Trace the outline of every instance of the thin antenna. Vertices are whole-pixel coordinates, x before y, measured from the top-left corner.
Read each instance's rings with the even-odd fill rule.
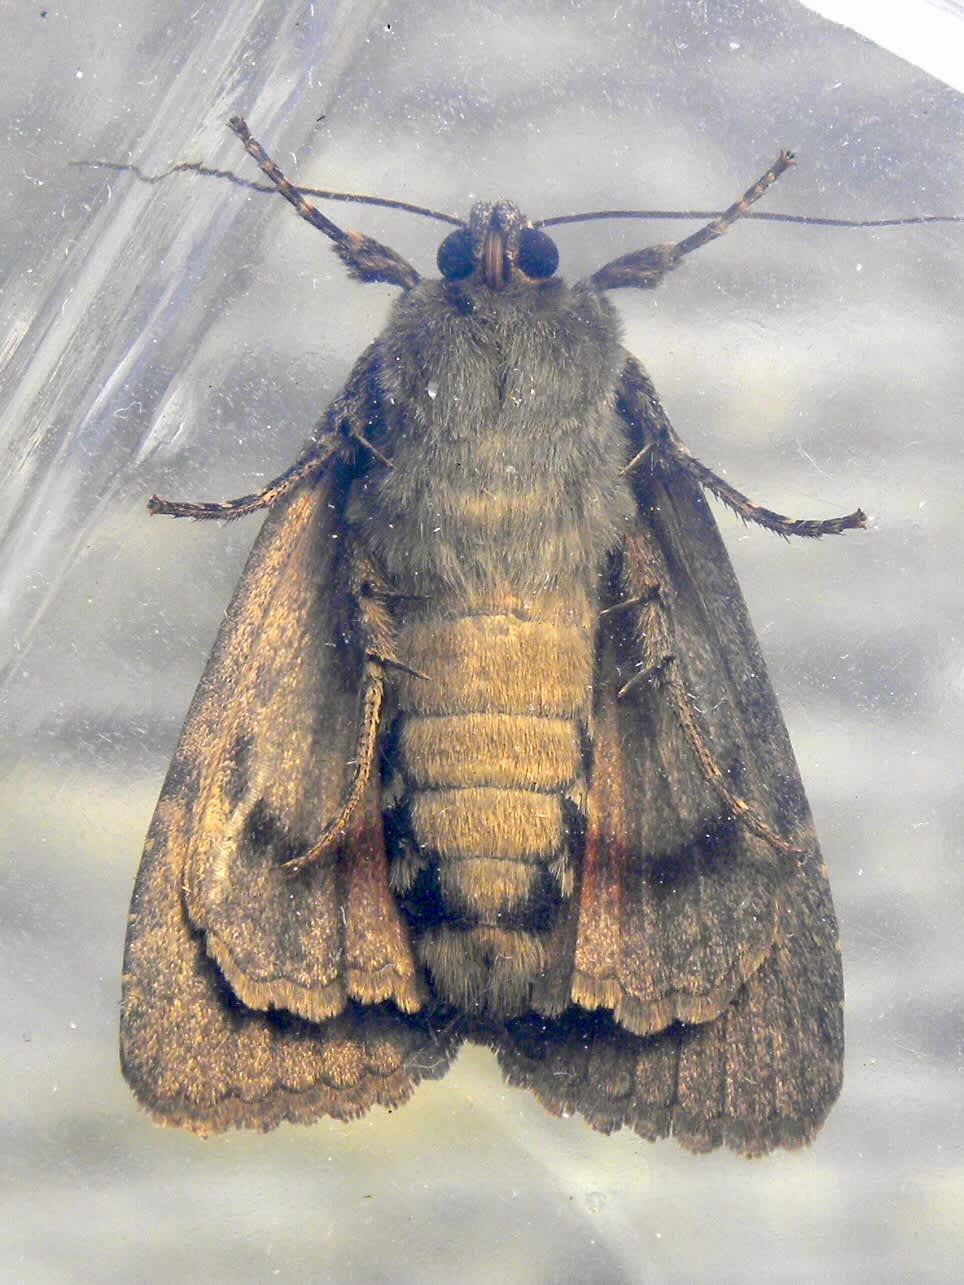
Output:
[[[72,162],[73,165],[133,173],[140,181],[154,185],[177,173],[189,172],[226,181],[236,186],[262,193],[277,193],[275,185],[260,183],[240,177],[232,171],[207,166],[199,162],[180,162],[157,174],[147,174],[136,164],[95,160]],[[299,194],[327,200],[368,205],[399,210],[439,221],[460,228],[465,226],[464,219],[406,201],[297,185],[292,185]]]
[[[850,219],[760,211],[748,211],[741,215],[742,219],[846,229],[868,229],[933,224],[964,224],[964,215],[934,215],[900,216],[878,219]],[[138,164],[91,160],[71,162],[75,165],[134,174],[140,181],[154,185],[177,173],[191,173],[226,181],[236,186],[260,193],[275,193],[276,186],[242,178],[232,171],[208,166],[200,162],[180,162],[157,174],[146,174]],[[533,221],[533,228],[547,228],[592,221],[619,220],[681,221],[718,219],[726,212],[715,210],[692,210],[607,209],[544,218]],[[291,184],[292,188],[301,195],[327,200],[393,209],[438,221],[454,227],[466,227],[465,221],[453,215],[401,200]]]
[[[937,223],[963,223],[964,216],[952,215],[930,215],[897,217],[872,220],[859,220],[758,211],[749,211],[741,219],[845,228],[876,228]],[[720,217],[722,211],[690,210],[603,210],[578,214],[555,216],[535,221],[533,226],[542,228],[598,220],[636,219],[645,220],[708,220]]]

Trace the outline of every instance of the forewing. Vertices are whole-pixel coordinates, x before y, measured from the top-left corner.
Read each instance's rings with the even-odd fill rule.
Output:
[[[655,450],[634,477],[638,517],[613,574],[613,596],[639,603],[606,617],[599,633],[593,765],[581,886],[572,998],[587,1008],[610,1007],[619,1023],[636,1036],[659,1032],[675,1020],[702,1024],[718,1016],[774,950],[796,862],[820,870],[819,850],[793,755],[734,573],[705,499],[687,475],[664,466]],[[624,387],[620,398],[633,455],[657,434],[646,404]],[[731,804],[741,800],[760,824],[755,830]],[[706,760],[719,769],[722,789],[715,787]],[[759,832],[761,826],[785,845],[781,850]],[[685,724],[690,718],[699,745]]]
[[[339,514],[347,477],[338,465],[329,476],[280,500],[266,521],[228,612],[186,723],[151,826],[133,898],[126,949],[121,1040],[125,1071],[139,1096],[157,1113],[202,1129],[310,1114],[354,1112],[367,1100],[402,1100],[415,1080],[384,1050],[418,1044],[420,1027],[399,1016],[358,1013],[345,1002],[391,1000],[411,1012],[420,1004],[420,987],[406,932],[388,887],[380,802],[375,784],[339,848],[294,879],[280,865],[310,848],[342,801],[357,741],[363,652],[354,640],[346,571],[346,533]],[[387,1035],[375,1063],[360,1054],[375,1028]],[[308,1020],[258,1013],[274,1008]],[[344,1014],[321,1028],[310,1023]]]

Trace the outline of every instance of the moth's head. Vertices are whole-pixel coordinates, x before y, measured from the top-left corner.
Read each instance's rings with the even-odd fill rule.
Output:
[[[545,232],[533,226],[512,202],[501,200],[494,203],[478,203],[473,207],[468,224],[451,233],[438,248],[437,263],[443,278],[449,281],[464,281],[472,277],[492,290],[500,290],[511,284],[537,283],[554,276],[560,258],[555,244]]]

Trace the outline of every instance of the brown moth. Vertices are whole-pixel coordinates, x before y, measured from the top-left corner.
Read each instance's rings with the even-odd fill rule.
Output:
[[[152,512],[223,519],[270,507],[197,692],[157,807],[133,896],[125,958],[121,1048],[124,1075],[156,1120],[200,1132],[356,1115],[405,1101],[421,1078],[443,1075],[463,1039],[493,1047],[509,1082],[530,1087],[550,1112],[578,1112],[603,1132],[623,1126],[703,1152],[723,1144],[749,1155],[810,1141],[840,1091],[843,1043],[841,967],[828,881],[791,748],[736,581],[703,492],[780,535],[822,536],[865,525],[861,511],[830,521],[794,521],[756,506],[691,457],[674,432],[642,367],[623,347],[608,289],[653,286],[688,253],[725,232],[792,162],[787,153],[726,213],[684,241],[625,255],[572,287],[555,277],[558,255],[548,235],[507,202],[476,206],[439,249],[440,280],[425,280],[390,248],[329,222],[292,187],[236,117],[230,125],[281,193],[330,239],[352,276],[402,288],[385,331],[360,358],[300,459],[262,493],[219,505],[151,501]]]

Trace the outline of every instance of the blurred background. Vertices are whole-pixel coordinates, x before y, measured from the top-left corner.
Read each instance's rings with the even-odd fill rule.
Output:
[[[964,1254],[961,760],[964,707],[961,474],[963,226],[935,224],[870,231],[748,222],[686,262],[656,293],[618,292],[628,347],[645,362],[688,447],[755,499],[790,515],[829,517],[861,506],[874,517],[869,532],[793,545],[719,514],[792,735],[831,872],[846,964],[848,1057],[843,1095],[811,1150],[752,1162],[592,1133],[581,1120],[550,1119],[527,1093],[504,1087],[492,1056],[475,1048],[399,1112],[207,1141],[152,1127],[119,1076],[115,1046],[121,954],[130,889],[165,765],[258,522],[221,527],[147,519],[149,494],[211,500],[253,491],[288,464],[360,351],[382,327],[394,291],[348,281],[325,241],[278,200],[187,174],[153,187],[77,161],[135,161],[151,174],[184,159],[255,173],[225,120],[238,111],[294,181],[392,196],[465,215],[474,199],[510,196],[534,218],[602,207],[722,209],[786,146],[800,162],[767,198],[765,209],[849,219],[964,212],[962,96],[924,71],[790,0],[492,0],[488,3],[204,0],[77,5],[6,2],[3,119],[0,551],[0,935],[2,1282],[399,1282],[956,1281]],[[694,224],[621,222],[558,229],[562,273],[574,280],[631,248],[684,235]],[[429,274],[444,228],[391,211],[326,205],[330,217],[384,240]]]

